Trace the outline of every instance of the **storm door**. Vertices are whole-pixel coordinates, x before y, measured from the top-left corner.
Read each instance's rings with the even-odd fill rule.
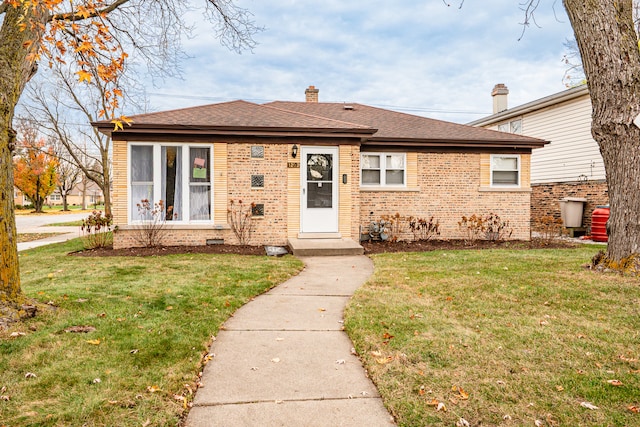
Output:
[[[338,232],[338,147],[302,147],[301,152],[301,233],[333,233]]]

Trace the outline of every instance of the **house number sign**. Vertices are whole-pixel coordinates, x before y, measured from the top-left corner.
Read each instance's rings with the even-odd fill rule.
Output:
[[[287,165],[288,168],[300,168],[300,163],[298,162],[288,162]]]

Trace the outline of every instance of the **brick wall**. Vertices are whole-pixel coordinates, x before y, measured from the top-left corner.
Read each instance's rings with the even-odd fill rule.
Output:
[[[372,219],[379,220],[382,215],[400,215],[427,218],[433,215],[441,224],[441,238],[462,238],[463,234],[457,224],[463,215],[496,213],[504,220],[508,220],[514,231],[512,239],[529,239],[531,198],[528,182],[523,179],[523,189],[514,190],[491,189],[485,183],[488,172],[487,154],[453,153],[407,153],[407,188],[402,191],[374,191],[361,189],[359,183],[359,147],[341,148],[341,173],[350,174],[346,185],[351,194],[350,213],[341,216],[341,220],[352,224],[340,223],[340,231],[357,240],[360,225],[367,226]],[[264,218],[254,218],[255,229],[250,244],[285,245],[288,237],[296,237],[299,230],[299,169],[287,168],[287,162],[300,162],[300,159],[291,159],[291,143],[264,144],[264,159],[251,158],[251,146],[256,144],[216,142],[215,147],[216,156],[213,163],[214,209],[214,224],[168,225],[164,233],[163,245],[205,245],[208,239],[224,239],[225,243],[236,244],[237,240],[226,221],[225,208],[231,200],[242,200],[244,204],[256,203],[264,204]],[[114,247],[119,248],[138,245],[135,238],[136,230],[127,224],[126,142],[114,143],[114,190],[114,210],[118,230],[114,237]],[[264,175],[264,188],[251,188],[251,175]],[[522,155],[523,177],[528,173],[529,155]],[[350,167],[344,162],[349,156],[352,162]],[[341,191],[348,193],[340,179]]]
[[[432,215],[440,224],[441,239],[455,239],[465,237],[457,225],[463,215],[468,216],[475,214],[485,215],[494,212],[504,220],[508,220],[513,230],[512,239],[528,240],[530,236],[530,192],[527,187],[516,191],[495,190],[481,185],[481,177],[486,174],[481,163],[489,167],[488,162],[480,162],[487,155],[464,153],[418,153],[418,188],[413,191],[361,191],[361,224],[368,225],[372,219],[377,220],[384,215],[414,216],[429,219]],[[529,156],[522,155],[522,163],[528,167]],[[411,235],[406,233],[403,237],[407,238]]]
[[[556,218],[561,217],[559,200],[566,197],[575,197],[586,198],[587,202],[584,207],[583,216],[583,225],[590,234],[591,220],[591,216],[593,211],[597,206],[609,204],[608,191],[606,182],[601,181],[561,183],[538,184],[532,185],[531,208],[531,215],[532,225],[538,219],[544,216],[551,215]]]
[[[205,245],[208,239],[224,239],[225,243],[237,244],[238,241],[227,223],[224,206],[229,206],[231,198],[237,203],[241,199],[244,206],[253,203],[264,204],[264,217],[253,218],[254,228],[250,243],[255,244],[285,245],[287,241],[287,171],[286,164],[290,150],[290,144],[264,144],[264,158],[251,158],[251,146],[258,144],[230,144],[216,143],[216,152],[227,152],[226,158],[215,157],[213,177],[214,194],[215,224],[191,225],[175,225],[167,224],[163,232],[163,245]],[[114,248],[140,246],[135,237],[138,232],[135,226],[129,226],[127,220],[127,205],[125,201],[127,192],[126,171],[126,143],[122,142],[114,146],[114,151],[118,149],[118,160],[114,162],[114,167],[119,173],[114,179],[114,188],[118,188],[117,201],[114,205],[116,222],[118,229],[114,236]],[[251,188],[251,175],[264,175],[264,188]],[[219,185],[226,187],[226,192],[216,191],[216,178]]]

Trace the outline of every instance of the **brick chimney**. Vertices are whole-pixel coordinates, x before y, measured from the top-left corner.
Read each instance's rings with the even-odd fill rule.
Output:
[[[496,84],[491,93],[493,100],[493,113],[495,114],[507,110],[508,106],[507,105],[509,91],[505,84],[500,83]]]
[[[319,89],[316,89],[314,85],[310,85],[305,91],[306,102],[313,102],[318,103],[318,97]]]

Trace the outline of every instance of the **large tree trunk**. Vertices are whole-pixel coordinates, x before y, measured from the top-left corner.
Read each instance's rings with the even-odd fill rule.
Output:
[[[592,104],[592,135],[599,145],[606,171],[610,202],[610,216],[607,226],[609,233],[608,258],[617,261],[640,252],[640,129],[632,123],[640,112],[640,53],[632,15],[632,0],[615,1],[607,0],[562,0],[570,19],[580,51],[587,80]]]
[[[27,25],[23,31],[19,31],[20,16],[23,12],[20,8],[7,7],[0,31],[0,249],[0,305],[8,304],[15,305],[22,303],[24,298],[21,292],[17,248],[17,239],[13,195],[13,171],[12,164],[15,141],[15,132],[12,128],[15,107],[26,84],[35,72],[36,65],[30,57],[39,45],[42,27]],[[27,7],[23,10],[26,16],[24,22],[28,24],[32,18],[42,24],[46,23],[48,14],[39,7]]]

